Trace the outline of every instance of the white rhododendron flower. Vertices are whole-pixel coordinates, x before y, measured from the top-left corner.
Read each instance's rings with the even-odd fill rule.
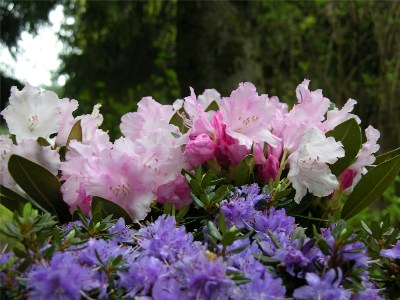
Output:
[[[296,191],[295,200],[298,204],[308,191],[319,197],[327,196],[333,192],[338,186],[338,181],[335,175],[332,174],[328,164],[332,164],[345,155],[343,146],[340,142],[336,142],[333,137],[326,138],[323,132],[319,129],[315,127],[308,130],[304,135],[301,141],[299,148],[289,156],[290,170],[287,177]]]
[[[13,146],[13,143],[11,139],[6,135],[0,135],[0,184],[8,188],[13,189],[16,185],[15,181],[14,180],[10,174],[8,170],[8,162],[10,157],[12,153],[11,151]]]
[[[40,91],[39,89],[26,84],[24,88],[20,91],[15,87],[11,87],[11,95],[9,99],[9,104],[1,113],[7,123],[10,134],[15,134],[17,142],[27,138],[37,139],[38,137],[49,138],[51,134],[56,133],[61,125],[61,112],[60,101],[58,97],[54,92],[48,91]]]

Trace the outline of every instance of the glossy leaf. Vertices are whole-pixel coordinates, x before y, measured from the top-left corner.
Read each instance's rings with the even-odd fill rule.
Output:
[[[81,142],[82,141],[83,133],[82,134],[81,120],[78,120],[73,126],[68,137],[66,144],[66,146],[68,146],[71,140],[76,140],[79,142]]]
[[[70,217],[68,205],[63,200],[60,189],[61,185],[57,177],[41,166],[23,157],[13,154],[9,160],[8,166],[10,174],[19,186],[34,200],[47,211],[58,217],[59,221],[62,223],[69,221]]]
[[[392,183],[399,172],[400,168],[400,155],[399,155],[375,167],[362,177],[348,198],[342,210],[341,217],[344,219],[348,219],[354,216],[368,206],[380,196],[390,185]]]
[[[17,193],[1,185],[0,186],[0,204],[4,206],[11,211],[14,211],[19,209],[19,205],[27,202],[27,200]]]
[[[41,146],[48,147],[46,146],[51,146],[49,142],[45,139],[43,137],[39,137],[37,140],[37,143]]]
[[[241,186],[246,184],[249,183],[250,176],[253,171],[255,165],[255,161],[253,156],[254,155],[250,154],[246,156],[245,156],[239,164],[237,168],[236,173],[235,180],[236,186]]]
[[[93,197],[91,204],[91,207],[92,211],[101,211],[105,217],[112,214],[114,218],[120,218],[120,217],[124,218],[126,224],[131,224],[133,220],[130,216],[127,212],[125,212],[127,211],[117,204],[113,202],[100,197]]]
[[[330,168],[333,174],[337,176],[341,174],[352,163],[356,157],[360,149],[362,144],[362,140],[361,131],[360,127],[354,118],[352,118],[335,127],[334,129],[326,133],[326,137],[334,137],[336,141],[340,141],[343,145],[345,152],[345,156],[337,160]]]
[[[382,154],[376,157],[376,159],[374,163],[376,165],[380,164],[389,159],[392,157],[393,157],[400,154],[400,147],[398,148],[397,148],[388,152]]]

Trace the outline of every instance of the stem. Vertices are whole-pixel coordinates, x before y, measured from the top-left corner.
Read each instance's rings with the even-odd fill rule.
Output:
[[[288,149],[284,149],[284,150],[280,164],[280,165],[277,176],[275,182],[274,188],[277,188],[280,182],[280,178],[282,174],[283,170],[285,167],[288,161],[287,162],[286,157],[288,153]]]

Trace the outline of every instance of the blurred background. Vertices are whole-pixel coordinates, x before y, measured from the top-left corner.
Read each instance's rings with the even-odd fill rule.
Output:
[[[189,95],[189,85],[199,94],[206,88],[215,88],[225,97],[240,83],[247,80],[255,83],[259,92],[278,96],[282,101],[293,104],[296,100],[295,88],[305,78],[311,79],[311,89],[322,88],[325,96],[341,107],[350,97],[357,100],[356,112],[360,117],[364,128],[370,124],[381,131],[381,152],[400,147],[400,86],[399,82],[400,60],[400,1],[324,1],[320,0],[298,1],[165,1],[159,0],[137,1],[92,1],[78,0],[24,1],[0,0],[1,35],[0,56],[1,90],[1,107],[6,106],[11,86],[16,85],[21,88],[24,82],[56,91],[60,96],[79,100],[79,113],[90,113],[93,105],[100,102],[105,121],[103,126],[113,138],[118,138],[120,116],[136,109],[136,103],[144,96],[150,95],[161,103],[171,103],[176,99]],[[400,199],[394,185],[378,205],[393,211],[395,219],[400,220]]]

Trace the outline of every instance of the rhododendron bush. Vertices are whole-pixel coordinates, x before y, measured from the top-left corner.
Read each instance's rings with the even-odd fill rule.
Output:
[[[339,109],[318,90],[310,91],[309,80],[304,80],[294,91],[298,102],[290,109],[275,96],[259,95],[253,83],[242,83],[226,98],[212,88],[197,96],[192,88],[188,97],[176,100],[172,105],[162,105],[149,96],[139,101],[137,110],[121,117],[121,137],[111,142],[106,130],[100,128],[103,120],[100,103],[87,115],[73,116],[79,101],[59,98],[52,91],[42,91],[28,84],[20,91],[13,86],[8,105],[1,113],[7,124],[10,135],[0,135],[0,157],[1,211],[7,221],[1,230],[6,239],[0,258],[0,279],[1,295],[7,298],[50,299],[284,299],[375,299],[400,297],[400,230],[390,227],[390,214],[381,223],[361,224],[359,229],[348,227],[346,221],[355,216],[379,197],[394,180],[400,169],[399,149],[377,156],[379,131],[368,125],[362,133],[359,117],[351,112],[357,102],[351,98]]]

